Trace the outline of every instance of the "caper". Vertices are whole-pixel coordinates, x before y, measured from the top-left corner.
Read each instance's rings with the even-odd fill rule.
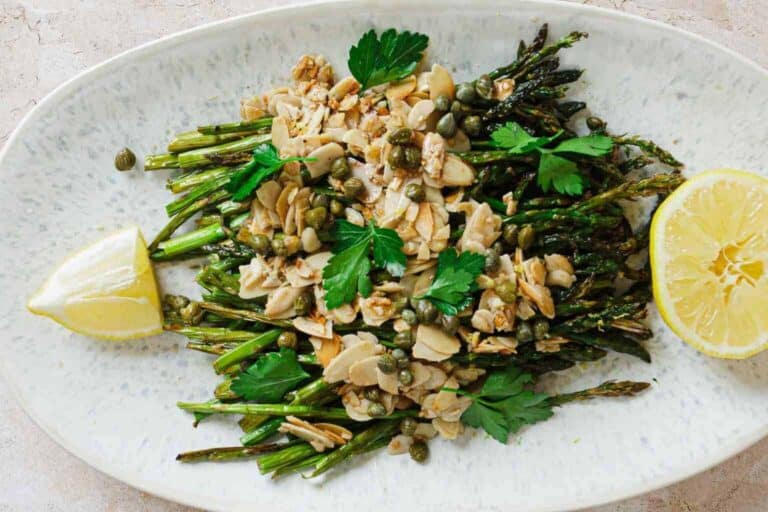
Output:
[[[454,136],[458,128],[456,120],[452,113],[448,112],[441,117],[438,122],[436,126],[436,130],[442,137],[446,138],[450,138]]]
[[[373,282],[378,285],[382,284],[382,283],[391,281],[394,279],[391,273],[384,269],[375,270],[371,276]]]
[[[417,183],[411,183],[406,186],[405,191],[405,195],[411,200],[415,202],[423,202],[425,198],[425,192],[424,188],[421,184]]]
[[[339,157],[334,160],[331,165],[331,176],[336,179],[342,180],[346,179],[350,171],[350,168],[346,157]]]
[[[533,326],[533,334],[534,338],[538,340],[544,338],[548,334],[549,328],[549,322],[543,318],[539,318],[534,321]]]
[[[404,386],[409,386],[413,381],[413,376],[412,372],[408,369],[404,368],[398,372],[398,382]]]
[[[386,409],[384,405],[380,403],[376,402],[372,402],[368,407],[367,412],[369,416],[374,417],[380,417],[386,415]]]
[[[503,252],[503,245],[500,241],[496,241],[491,245],[490,249],[500,254],[504,253]]]
[[[445,112],[449,110],[451,106],[451,100],[448,96],[444,95],[439,95],[441,96],[436,97],[434,101],[435,109],[440,112]]]
[[[479,136],[482,130],[482,122],[480,116],[474,115],[467,115],[463,120],[461,124],[462,129],[468,137],[475,137]]]
[[[463,83],[458,85],[456,89],[456,98],[463,103],[473,103],[476,99],[477,96],[474,85],[470,83]]]
[[[411,348],[413,346],[414,342],[412,334],[410,330],[397,333],[393,339],[393,343],[400,349],[406,350]]]
[[[305,295],[299,295],[294,301],[294,308],[296,315],[300,316],[304,316],[308,314],[311,306],[308,300]]]
[[[323,207],[328,209],[330,204],[330,196],[323,194],[315,194],[311,202],[311,206],[314,208]]]
[[[495,272],[499,268],[500,264],[500,257],[499,253],[492,249],[486,251],[485,259],[484,270],[487,273]]]
[[[421,150],[414,146],[407,146],[405,149],[405,167],[408,169],[417,169],[421,164]]]
[[[166,294],[164,297],[163,306],[164,311],[178,312],[190,303],[190,301],[186,296]]]
[[[396,145],[392,147],[388,156],[388,161],[391,167],[396,168],[400,168],[405,167],[406,163],[405,158],[405,150],[403,146],[399,145]]]
[[[601,130],[605,128],[605,122],[600,118],[593,116],[589,116],[586,121],[587,127],[592,131],[596,131]]]
[[[363,393],[363,397],[373,402],[380,402],[381,397],[379,388],[374,386],[375,387],[369,387],[364,389]]]
[[[415,304],[411,304],[414,306],[418,320],[423,323],[433,323],[437,319],[438,313],[437,308],[433,305],[431,301],[424,299],[420,299],[422,300],[417,300]]]
[[[127,147],[120,150],[116,155],[114,160],[114,164],[117,170],[122,171],[127,171],[133,168],[136,162],[136,155]]]
[[[388,136],[388,142],[392,144],[399,145],[405,145],[410,143],[413,133],[411,129],[406,127],[402,127],[397,129]]]
[[[277,340],[278,347],[285,348],[294,349],[295,351],[298,341],[296,333],[289,331],[283,331],[279,336]]]
[[[534,240],[535,234],[534,228],[531,225],[527,224],[520,228],[518,235],[518,240],[517,245],[523,250],[527,250],[532,245]]]
[[[456,316],[452,315],[441,315],[441,324],[444,331],[450,334],[455,334],[458,329],[460,324],[459,320]]]
[[[512,304],[516,301],[517,295],[517,288],[516,283],[514,279],[509,279],[497,284],[494,288],[496,295],[503,301],[508,304]]]
[[[410,417],[405,417],[401,422],[399,427],[402,434],[408,436],[413,436],[418,426],[418,422],[414,418]]]
[[[285,256],[290,256],[297,253],[301,248],[301,240],[298,236],[290,235],[283,238],[283,244],[285,248]]]
[[[364,189],[364,184],[359,178],[353,177],[346,180],[343,185],[345,197],[349,199],[353,199],[359,195]]]
[[[518,343],[523,343],[532,341],[534,338],[533,332],[530,323],[525,321],[521,321],[518,325],[516,329],[516,339]]]
[[[422,441],[415,441],[409,448],[409,454],[412,460],[420,463],[425,462],[429,455],[429,450],[427,444]]]
[[[450,111],[454,116],[457,121],[464,119],[471,111],[470,107],[464,104],[459,101],[453,101]]]
[[[484,99],[488,100],[492,99],[494,88],[494,83],[488,74],[484,74],[478,78],[475,84],[475,91],[478,96]]]
[[[518,233],[519,229],[516,224],[508,224],[504,226],[502,233],[502,238],[507,245],[511,248],[517,247],[518,237]]]
[[[276,237],[272,239],[271,244],[272,251],[278,256],[288,256],[288,251],[285,243],[284,238],[280,237],[281,238]]]
[[[394,298],[392,302],[395,312],[399,312],[403,310],[408,304],[408,300],[407,297],[401,296],[397,296],[399,297]]]
[[[304,220],[306,224],[310,227],[314,228],[316,231],[321,229],[326,222],[327,218],[327,211],[326,207],[322,206],[318,206],[309,210],[305,212],[304,216]]]
[[[271,242],[269,238],[265,235],[261,234],[253,234],[244,239],[245,243],[253,249],[257,253],[262,255],[266,255],[270,253],[271,247]]]
[[[418,321],[416,314],[412,309],[403,309],[401,312],[401,318],[409,325],[415,325]]]
[[[397,369],[397,360],[390,354],[386,353],[381,355],[378,359],[377,364],[378,369],[383,373],[388,374],[394,373]]]
[[[407,368],[410,362],[407,355],[404,350],[400,348],[397,348],[392,351],[391,355],[397,362],[397,369],[403,369]]]
[[[199,324],[202,319],[203,311],[198,302],[191,301],[187,305],[180,309],[180,314],[182,319],[186,324],[195,325]]]
[[[331,214],[335,217],[339,217],[344,215],[345,207],[343,203],[337,199],[333,199],[330,203],[330,208]]]

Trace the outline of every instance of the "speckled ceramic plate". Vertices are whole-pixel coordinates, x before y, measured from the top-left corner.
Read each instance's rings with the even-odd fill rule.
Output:
[[[254,462],[183,465],[173,459],[178,451],[236,443],[239,433],[232,421],[214,420],[192,429],[190,416],[176,409],[176,400],[206,400],[215,382],[207,356],[180,350],[181,339],[169,335],[130,343],[107,343],[80,337],[25,311],[24,301],[65,254],[108,231],[136,222],[150,237],[165,221],[165,172],[116,173],[111,164],[116,148],[128,145],[140,155],[158,151],[171,134],[204,121],[228,121],[237,117],[239,98],[287,80],[291,65],[305,52],[322,52],[344,73],[347,48],[368,28],[404,27],[430,35],[429,59],[449,65],[461,80],[511,60],[520,37],[529,39],[540,22],[549,21],[552,35],[585,29],[591,38],[561,55],[565,65],[584,67],[588,73],[572,92],[608,121],[613,131],[644,134],[667,146],[688,164],[689,175],[714,166],[768,170],[768,77],[764,70],[719,46],[664,25],[580,5],[542,2],[384,0],[306,6],[245,16],[185,32],[135,49],[93,68],[54,91],[26,117],[8,143],[1,158],[0,214],[2,229],[0,280],[0,355],[4,374],[31,416],[59,443],[98,469],[148,492],[206,509],[333,510],[568,510],[614,500],[672,483],[731,456],[768,433],[768,356],[740,362],[707,359],[666,331],[653,309],[650,320],[657,334],[648,344],[654,360],[651,366],[621,355],[550,378],[548,385],[567,390],[613,378],[654,379],[653,390],[631,400],[599,401],[563,407],[552,420],[528,429],[505,446],[475,434],[455,443],[435,442],[430,463],[421,467],[404,458],[377,454],[359,466],[317,482],[288,477],[276,483],[260,476]],[[160,271],[165,290],[194,290],[191,270],[183,265]]]

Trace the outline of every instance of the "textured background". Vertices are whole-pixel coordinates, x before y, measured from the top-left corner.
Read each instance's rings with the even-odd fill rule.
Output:
[[[165,2],[145,1],[52,0],[48,2],[0,0],[0,146],[4,143],[18,122],[36,102],[60,83],[92,65],[137,45],[177,31],[231,16],[285,3],[273,0],[182,0]],[[133,489],[92,469],[59,447],[37,428],[15,402],[4,383],[0,381],[0,449],[4,461],[0,468],[0,511],[56,511],[83,510],[106,511],[185,511],[190,509],[169,503]],[[747,512],[768,510],[768,440],[764,440],[746,452],[709,471],[666,489],[617,504],[598,508],[591,512],[717,512],[724,511]],[[768,32],[763,25],[768,16],[768,0],[581,0],[586,3],[625,11],[661,21],[698,33],[723,44],[768,67]]]

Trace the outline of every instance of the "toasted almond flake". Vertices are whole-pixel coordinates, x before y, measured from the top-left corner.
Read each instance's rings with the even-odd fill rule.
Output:
[[[418,74],[417,79],[417,85],[416,90],[420,92],[429,92],[429,83],[431,72],[427,71]]]
[[[290,286],[284,286],[270,292],[264,311],[265,315],[270,318],[277,319],[291,318],[295,315],[294,302],[303,292],[304,288],[297,288]]]
[[[430,99],[433,100],[440,96],[446,96],[450,99],[453,99],[455,86],[450,73],[443,67],[438,64],[433,64],[428,80]]]
[[[427,128],[428,120],[430,116],[435,110],[435,106],[432,100],[420,100],[414,104],[408,116],[408,126],[414,130],[426,130]]]
[[[377,379],[377,383],[380,388],[385,391],[389,393],[394,395],[398,394],[398,386],[399,382],[395,373],[390,374],[386,374],[382,372],[377,367],[376,371]]]
[[[322,244],[318,237],[316,232],[314,228],[310,227],[305,227],[301,234],[302,249],[308,253],[312,253],[316,251],[321,248]]]
[[[338,143],[331,142],[316,149],[307,155],[309,158],[313,158],[316,161],[307,161],[305,164],[310,174],[313,178],[317,178],[329,172],[333,161],[344,156],[344,150]]]
[[[353,436],[353,433],[347,429],[339,425],[330,423],[321,422],[319,423],[315,423],[314,426],[328,433],[332,433],[336,435],[340,438],[345,441],[351,440]],[[344,444],[343,442],[338,444]]]
[[[546,280],[546,268],[541,259],[537,257],[533,257],[523,261],[523,269],[524,275],[527,281],[532,284],[543,285]]]
[[[285,147],[290,137],[288,122],[284,117],[274,117],[272,121],[271,138],[273,146],[279,151],[284,147]]]
[[[469,384],[478,380],[482,376],[486,374],[486,370],[481,368],[471,367],[463,368],[465,367],[458,367],[453,371],[451,375],[459,382],[461,386],[465,386]]]
[[[329,383],[339,382],[348,378],[350,366],[358,361],[375,355],[374,350],[375,344],[368,340],[364,340],[359,343],[340,352],[326,367],[323,372],[324,379]]]
[[[349,368],[349,380],[354,384],[360,386],[372,386],[378,384],[377,371],[377,362],[379,357],[373,354],[372,356],[358,361],[352,364]]]
[[[394,316],[396,312],[394,303],[389,297],[375,296],[376,295],[363,299],[360,303],[360,308],[365,324],[372,326],[379,326]]]
[[[385,92],[385,96],[390,104],[395,100],[403,100],[416,89],[417,84],[417,80],[414,75],[410,75],[402,80],[395,82],[391,82],[388,86]]]
[[[315,350],[318,361],[325,369],[331,362],[341,351],[341,340],[339,336],[334,334],[331,339],[319,338],[310,338],[310,341],[313,342],[313,346],[316,344]]]
[[[370,143],[367,135],[364,131],[354,128],[347,131],[342,138],[342,141],[347,144],[347,150],[351,153],[357,156],[364,156],[364,148]]]
[[[297,317],[293,319],[293,325],[295,329],[310,336],[327,339],[331,339],[333,336],[333,322],[327,319],[303,317]]]
[[[417,427],[413,435],[414,439],[425,440],[430,440],[434,438],[437,434],[435,427],[430,423],[418,423]]]
[[[517,317],[523,320],[526,320],[532,317],[536,314],[530,301],[524,298],[520,298],[517,303],[516,314]]]
[[[345,393],[342,397],[342,403],[344,406],[347,413],[353,420],[362,422],[369,421],[372,419],[367,413],[367,407],[371,402],[365,399],[361,399],[354,391],[350,390]]]
[[[266,106],[260,96],[254,96],[254,97],[242,99],[240,107],[241,118],[245,121],[254,121],[263,117],[266,115]]]
[[[422,346],[430,349],[435,352],[447,356],[436,360],[443,360],[458,352],[460,348],[460,342],[456,337],[447,333],[438,327],[432,325],[420,324],[417,329],[416,336],[416,342],[414,346],[414,356],[417,347]]]
[[[555,270],[547,273],[546,284],[549,286],[557,286],[565,288],[570,288],[576,280],[576,276],[567,272],[563,270]]]
[[[430,390],[435,390],[441,388],[445,383],[448,378],[445,372],[441,369],[435,366],[428,365],[427,370],[429,373],[429,378],[423,383],[423,387]]]
[[[348,159],[352,176],[362,180],[365,190],[360,199],[367,204],[375,203],[383,193],[383,187],[377,185],[372,182],[371,177],[375,172],[376,166],[365,164],[353,158]]]
[[[555,315],[555,307],[549,289],[544,286],[536,284],[530,284],[524,280],[520,279],[518,281],[518,286],[524,296],[534,303],[545,317],[552,319]]]
[[[426,344],[417,342],[413,347],[412,351],[413,357],[423,360],[437,362],[445,360],[451,357],[451,355],[438,352],[427,346]]]
[[[548,353],[557,352],[560,350],[560,346],[570,342],[570,340],[566,338],[560,337],[551,337],[535,341],[536,351]]]
[[[267,209],[274,210],[278,198],[283,187],[276,180],[269,180],[262,183],[256,191],[256,196],[260,203]]]
[[[279,432],[288,433],[305,440],[318,452],[322,452],[329,448],[333,448],[335,444],[326,434],[311,430],[304,427],[292,424],[293,423],[283,422],[279,428]]]
[[[365,224],[365,220],[362,214],[353,208],[347,207],[345,210],[345,217],[347,221],[358,226],[363,227]]]
[[[453,154],[446,154],[443,166],[441,181],[444,185],[452,187],[459,186],[469,186],[474,182],[475,176],[475,171],[471,166]]]
[[[293,182],[287,182],[284,186],[275,205],[275,210],[279,217],[281,224],[285,224],[286,220],[289,216],[288,213],[291,206],[289,199],[292,193],[298,190],[299,186]]]
[[[355,77],[348,76],[336,83],[328,92],[329,97],[339,101],[349,94],[355,94],[359,89],[359,83],[353,78]]]
[[[503,79],[499,79],[494,81],[494,85],[492,98],[500,101],[505,99],[513,93],[515,88],[515,80],[508,78]]]
[[[477,330],[484,333],[492,333],[494,330],[493,315],[490,310],[482,309],[477,309],[473,314],[471,321],[472,326]]]
[[[436,418],[432,420],[432,424],[443,439],[454,440],[458,438],[463,432],[463,427],[461,421],[447,421],[441,418]]]
[[[463,152],[471,150],[471,143],[469,138],[460,128],[452,138],[446,140],[446,148],[453,152]]]
[[[349,111],[357,105],[359,101],[359,97],[355,94],[349,94],[339,103],[338,110],[342,112]]]
[[[396,455],[403,454],[408,452],[410,447],[413,443],[413,438],[402,434],[398,434],[391,439],[388,445],[387,450],[390,455]]]

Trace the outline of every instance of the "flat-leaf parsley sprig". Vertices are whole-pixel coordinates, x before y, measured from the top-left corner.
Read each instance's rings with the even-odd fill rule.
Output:
[[[396,278],[403,275],[406,267],[406,257],[402,250],[404,243],[395,230],[378,227],[372,219],[367,226],[361,227],[344,220],[336,220],[335,235],[336,242],[333,248],[333,255],[323,270],[323,283],[326,305],[330,310],[353,301],[358,292],[364,297],[369,297],[373,289],[369,274],[372,266],[384,269]],[[373,255],[373,266],[370,259],[371,251]]]
[[[276,148],[271,143],[263,143],[254,148],[251,161],[233,175],[225,186],[226,190],[233,194],[232,199],[236,201],[242,201],[250,197],[253,192],[259,187],[262,182],[276,173],[288,162],[310,162],[317,159],[304,157],[291,157],[283,159],[279,155]]]
[[[362,36],[358,43],[350,48],[348,59],[348,67],[353,76],[360,84],[362,90],[378,85],[404,78],[412,73],[422,58],[424,51],[427,47],[429,39],[426,35],[408,31],[399,32],[391,28],[382,33],[380,40],[373,28]]]
[[[499,148],[506,149],[509,154],[518,155],[534,152],[540,153],[537,182],[544,192],[548,192],[553,187],[557,192],[572,195],[579,195],[583,193],[584,180],[575,162],[560,155],[573,154],[592,157],[604,156],[610,152],[613,147],[613,141],[611,137],[596,134],[568,139],[561,142],[554,148],[544,148],[554,142],[563,134],[562,130],[551,136],[543,137],[534,137],[527,133],[518,123],[509,122],[495,130],[491,135],[493,145]]]
[[[472,292],[477,291],[476,279],[482,272],[486,258],[479,253],[467,252],[457,253],[455,249],[450,248],[441,252],[438,257],[438,263],[435,276],[429,288],[420,298],[426,299],[433,303],[440,311],[447,315],[455,316],[472,302]]]

